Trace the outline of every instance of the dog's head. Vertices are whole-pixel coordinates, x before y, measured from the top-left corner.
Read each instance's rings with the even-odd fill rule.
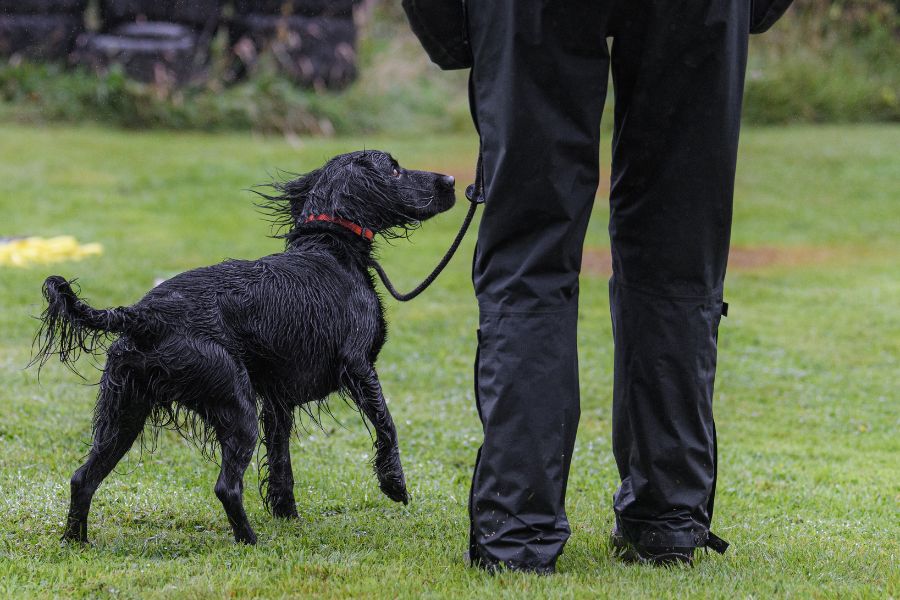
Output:
[[[366,150],[336,156],[320,168],[290,181],[272,184],[281,195],[266,198],[270,201],[267,205],[282,224],[294,230],[322,215],[351,222],[377,233],[388,235],[407,230],[425,220],[451,208],[455,204],[454,177],[437,173],[403,169],[389,153],[375,150]]]

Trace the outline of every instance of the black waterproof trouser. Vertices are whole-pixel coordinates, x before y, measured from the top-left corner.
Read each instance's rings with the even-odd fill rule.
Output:
[[[617,527],[629,542],[646,546],[700,547],[706,544],[712,515],[716,476],[716,437],[711,406],[732,212],[732,199],[751,0],[467,0],[469,35],[474,57],[471,82],[473,112],[482,142],[485,202],[472,273],[481,314],[475,388],[485,438],[475,467],[470,500],[472,558],[480,563],[551,571],[571,531],[563,504],[580,411],[576,342],[579,278],[584,238],[599,179],[599,128],[611,65],[615,103],[609,231],[613,258],[610,299],[614,338],[613,449],[622,481],[613,501]]]

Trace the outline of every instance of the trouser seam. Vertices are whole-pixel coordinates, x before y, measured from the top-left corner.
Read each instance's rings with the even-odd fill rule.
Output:
[[[493,310],[480,308],[479,310],[481,315],[490,316],[529,316],[550,315],[554,315],[572,312],[577,310],[577,306],[570,306],[565,308],[559,309],[533,310]]]
[[[660,292],[629,283],[625,283],[614,277],[611,282],[614,286],[619,287],[645,295],[672,300],[720,300],[723,295],[723,291],[721,287],[717,288],[709,294],[705,295],[677,294],[671,294]]]

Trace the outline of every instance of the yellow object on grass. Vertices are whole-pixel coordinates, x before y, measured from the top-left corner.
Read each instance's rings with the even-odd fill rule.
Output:
[[[80,260],[87,256],[102,254],[103,249],[101,244],[97,243],[80,244],[73,236],[58,236],[50,238],[32,237],[17,239],[5,242],[0,242],[0,266],[8,266],[25,267],[36,264],[42,264],[70,260]]]

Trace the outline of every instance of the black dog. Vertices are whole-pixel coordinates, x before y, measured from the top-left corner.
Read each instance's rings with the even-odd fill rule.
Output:
[[[351,398],[376,430],[374,469],[383,492],[394,501],[408,502],[396,433],[374,366],[387,332],[382,306],[369,271],[374,234],[401,235],[422,221],[454,206],[454,178],[440,174],[402,169],[388,153],[366,151],[337,156],[321,168],[290,182],[273,184],[278,195],[264,195],[263,205],[286,227],[286,251],[253,261],[234,260],[186,272],[165,281],[132,306],[98,310],[81,301],[64,277],[49,276],[42,290],[47,301],[35,361],[43,365],[53,354],[70,367],[81,351],[95,353],[115,334],[119,337],[109,345],[93,422],[93,444],[86,462],[71,478],[71,502],[64,539],[87,541],[87,517],[94,492],[142,432],[146,422],[204,435],[221,449],[221,471],[215,488],[238,542],[256,543],[242,503],[243,478],[256,446],[261,421],[269,471],[265,503],[276,518],[297,516],[288,441],[293,427],[293,409],[337,392]]]

